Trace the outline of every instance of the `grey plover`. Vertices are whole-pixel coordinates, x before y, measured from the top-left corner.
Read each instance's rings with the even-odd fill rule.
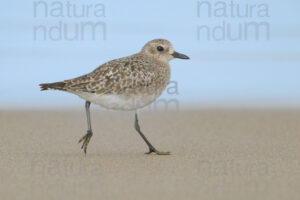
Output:
[[[89,107],[91,103],[97,104],[106,108],[110,109],[130,111],[135,111],[135,121],[134,125],[136,130],[140,135],[148,146],[149,150],[146,154],[154,153],[161,155],[168,155],[170,152],[163,152],[159,151],[152,145],[141,131],[138,121],[138,115],[137,110],[146,106],[153,102],[159,97],[166,87],[170,80],[170,70],[169,61],[175,58],[186,59],[190,58],[185,55],[174,51],[172,44],[168,41],[163,39],[155,39],[146,44],[139,53],[130,56],[112,60],[103,64],[90,73],[84,75],[79,77],[58,82],[40,84],[41,90],[46,90],[51,89],[69,92],[77,95],[86,101],[85,105],[88,127],[87,133],[78,141],[83,143],[81,147],[85,154],[90,140],[93,134],[91,124]]]

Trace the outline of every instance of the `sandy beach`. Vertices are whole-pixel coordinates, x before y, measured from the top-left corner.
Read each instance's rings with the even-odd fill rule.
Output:
[[[171,151],[171,156],[145,155],[147,147],[133,127],[133,113],[117,112],[110,112],[92,109],[92,122],[94,134],[89,146],[87,156],[83,154],[78,141],[86,131],[86,121],[84,109],[75,111],[66,110],[54,111],[49,110],[21,111],[0,111],[0,187],[1,199],[23,199],[70,199],[74,200],[111,199],[249,199],[299,199],[300,177],[300,110],[207,110],[172,112],[142,112],[140,116],[140,125],[146,136],[159,151]]]

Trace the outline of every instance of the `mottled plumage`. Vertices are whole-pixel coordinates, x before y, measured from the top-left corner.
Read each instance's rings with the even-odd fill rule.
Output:
[[[142,54],[136,54],[131,56],[110,61],[102,65],[90,73],[77,78],[64,81],[65,85],[62,89],[78,95],[83,98],[91,101],[111,109],[128,110],[134,110],[152,102],[159,96],[168,84],[170,77],[170,69],[169,65],[157,61]],[[115,101],[110,98],[106,101],[107,97],[111,97],[115,99]]]
[[[169,66],[156,61],[142,54],[136,54],[131,56],[118,59],[110,61],[102,65],[96,69],[92,72],[83,76],[77,78],[64,81],[66,83],[64,87],[67,90],[77,92],[86,92],[100,94],[121,94],[128,93],[128,90],[134,89],[135,90],[144,89],[150,87],[158,87],[163,85],[169,80],[170,74],[170,70]]]
[[[136,110],[150,104],[158,98],[166,87],[170,79],[170,67],[168,63],[171,59],[176,58],[188,59],[188,57],[182,54],[175,52],[170,42],[162,39],[158,39],[148,42],[139,53],[126,57],[109,61],[100,66],[90,73],[79,77],[59,82],[46,84],[40,84],[42,90],[53,89],[69,92],[75,94],[89,102],[97,104],[110,109],[125,110]],[[86,142],[85,151],[89,140]]]

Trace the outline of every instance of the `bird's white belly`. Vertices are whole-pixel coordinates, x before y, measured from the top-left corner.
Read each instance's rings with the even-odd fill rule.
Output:
[[[155,101],[160,95],[161,94],[141,95],[134,95],[126,96],[114,94],[99,94],[101,95],[94,93],[79,93],[81,94],[76,94],[80,97],[91,102],[99,105],[109,109],[122,110],[135,110],[146,106]]]

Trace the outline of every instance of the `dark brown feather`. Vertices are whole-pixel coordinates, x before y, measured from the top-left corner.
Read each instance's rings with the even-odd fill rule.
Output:
[[[54,83],[47,83],[39,84],[39,85],[41,89],[41,91],[47,90],[49,89],[60,90],[65,91],[64,87],[66,83],[64,82],[56,82]]]

